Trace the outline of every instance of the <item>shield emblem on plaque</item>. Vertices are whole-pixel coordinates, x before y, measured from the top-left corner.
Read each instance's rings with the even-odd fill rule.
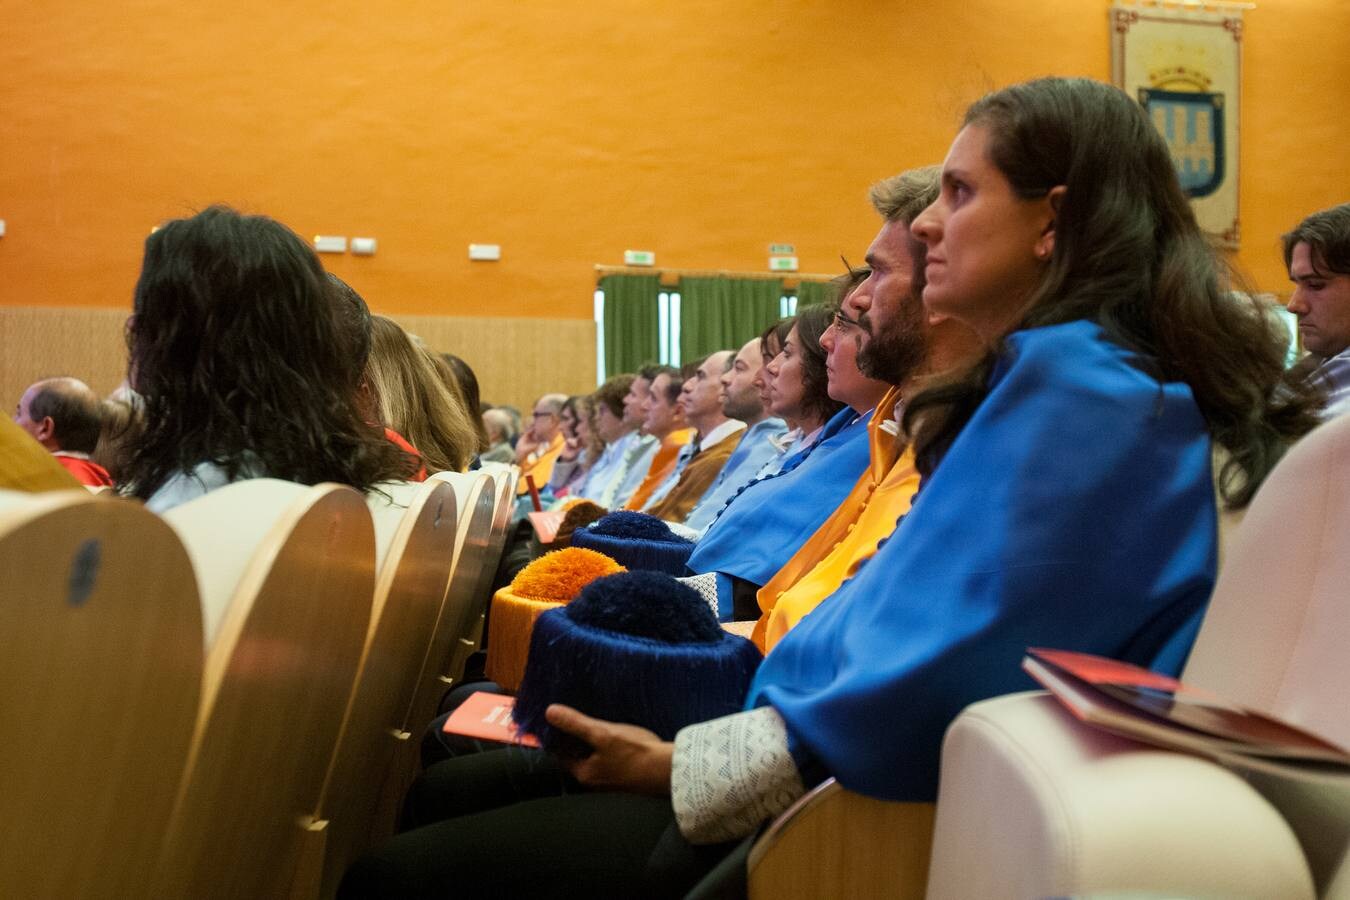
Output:
[[[1183,189],[1189,197],[1196,198],[1208,196],[1218,189],[1223,180],[1225,155],[1224,138],[1224,96],[1219,93],[1179,91],[1139,88],[1139,100],[1168,145]]]

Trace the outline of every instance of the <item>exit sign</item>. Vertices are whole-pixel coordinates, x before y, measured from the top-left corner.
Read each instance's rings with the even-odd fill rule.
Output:
[[[798,259],[794,256],[769,256],[769,270],[779,272],[794,272],[798,270]]]
[[[769,254],[772,256],[790,256],[795,255],[795,246],[791,244],[769,244]]]

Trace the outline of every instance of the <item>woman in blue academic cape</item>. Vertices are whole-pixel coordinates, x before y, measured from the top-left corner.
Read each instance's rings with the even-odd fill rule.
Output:
[[[910,226],[928,250],[924,303],[931,315],[961,319],[985,339],[984,358],[909,398],[903,421],[924,479],[910,511],[875,555],[780,642],[759,669],[742,713],[684,728],[673,742],[566,707],[550,708],[549,721],[595,748],[588,757],[555,765],[565,776],[546,776],[538,759],[515,770],[486,753],[462,770],[430,770],[415,801],[420,828],[403,835],[349,872],[348,896],[526,890],[557,895],[598,886],[628,895],[679,896],[734,845],[827,774],[855,791],[889,800],[928,801],[935,795],[940,741],[951,718],[972,701],[1032,686],[1017,665],[1027,645],[1071,648],[1147,664],[1176,628],[1204,606],[1214,583],[1217,553],[1216,503],[1243,506],[1290,442],[1315,424],[1310,398],[1283,374],[1283,338],[1254,302],[1231,296],[1176,178],[1168,149],[1139,105],[1113,87],[1082,79],[1044,79],[1003,89],[974,103],[944,162],[940,198]],[[883,229],[868,254],[883,260],[897,238]]]

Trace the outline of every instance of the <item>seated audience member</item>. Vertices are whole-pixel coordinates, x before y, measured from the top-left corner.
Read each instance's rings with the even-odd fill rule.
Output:
[[[100,435],[91,456],[94,461],[105,468],[115,484],[125,480],[124,470],[128,456],[139,439],[144,423],[143,407],[140,398],[128,390],[123,394],[114,394],[100,403]]]
[[[31,435],[12,421],[6,422],[0,419],[0,489],[34,492],[79,488],[80,484],[50,453],[33,439]]]
[[[1300,338],[1309,356],[1297,366],[1299,373],[1306,372],[1310,381],[1328,395],[1322,416],[1327,417],[1350,411],[1350,202],[1311,215],[1282,237],[1286,267],[1295,286],[1287,308],[1298,317]]]
[[[579,486],[598,457],[598,452],[594,448],[589,425],[590,414],[587,397],[582,396],[570,396],[564,403],[560,411],[560,425],[564,441],[563,448],[554,464],[553,474],[548,484],[550,494],[557,499],[571,496],[575,488]]]
[[[346,345],[324,271],[306,242],[277,221],[215,206],[189,218],[170,221],[148,236],[128,331],[130,385],[145,402],[145,428],[129,458],[123,490],[160,512],[236,480],[266,476],[306,484],[337,481],[364,491],[379,481],[408,476],[410,462],[356,409],[357,377],[345,357]]]
[[[522,473],[516,494],[523,496],[530,492],[526,477],[532,477],[536,488],[541,490],[548,484],[555,463],[562,451],[565,440],[561,430],[561,409],[567,399],[566,395],[556,393],[543,395],[535,403],[530,426],[521,434],[515,449],[515,460]]]
[[[746,423],[726,417],[723,412],[721,398],[721,379],[729,367],[734,354],[728,350],[713,353],[704,359],[683,385],[680,400],[686,422],[697,430],[697,437],[683,452],[675,472],[665,485],[654,493],[645,511],[659,518],[678,523],[682,522],[715,480],[739,442]]]
[[[439,371],[449,388],[451,385],[446,375],[453,379],[453,384],[473,426],[477,433],[477,445],[474,452],[479,455],[489,448],[488,436],[482,417],[483,411],[479,383],[472,369],[463,359],[452,353],[436,353],[434,357]]]
[[[869,431],[874,409],[890,385],[860,373],[853,353],[836,352],[828,362],[819,342],[833,319],[832,308],[814,307],[802,310],[794,320],[779,353],[769,365],[770,408],[810,439],[778,471],[753,482],[732,498],[698,542],[688,564],[691,571],[702,574],[714,573],[720,619],[758,619],[757,592],[840,505],[859,482],[868,479]],[[844,297],[856,288],[865,272],[858,272],[841,285]]]
[[[870,465],[841,504],[759,591],[755,605],[742,611],[758,621],[751,638],[765,653],[794,625],[840,585],[895,530],[897,521],[908,511],[920,478],[898,428],[904,396],[913,395],[925,379],[949,370],[980,353],[978,338],[970,328],[953,318],[928,325],[921,298],[925,280],[925,248],[909,233],[912,220],[938,197],[938,168],[916,169],[873,185],[870,198],[885,223],[866,254],[870,274],[857,290],[849,295],[823,341],[829,352],[833,370],[853,370],[843,359],[854,360],[863,374],[896,385],[880,401],[870,429]]]
[[[762,478],[779,471],[786,461],[812,446],[819,439],[823,426],[848,404],[836,400],[828,394],[824,351],[814,342],[815,349],[803,358],[804,367],[800,371],[802,382],[800,391],[794,385],[791,397],[775,393],[774,360],[779,356],[796,320],[794,316],[783,319],[766,329],[761,335],[761,367],[756,382],[764,408],[783,419],[788,431],[777,440],[779,454],[762,468],[759,474]],[[838,279],[836,286],[842,291],[851,290],[857,283],[851,274]],[[793,418],[799,412],[808,413],[807,407],[818,403],[821,407],[809,411],[808,421]],[[827,321],[818,328],[807,329],[818,334],[827,325]],[[806,387],[809,379],[812,388]]]
[[[372,316],[371,349],[366,368],[366,378],[374,403],[374,413],[383,426],[394,433],[389,437],[397,444],[402,437],[404,450],[418,455],[428,474],[444,471],[463,472],[472,461],[477,443],[477,431],[459,397],[445,386],[428,352],[417,346],[397,323],[383,316]]]
[[[475,470],[481,467],[480,452],[488,447],[485,427],[482,421],[481,412],[472,412],[459,381],[453,370],[442,354],[433,352],[418,344],[419,349],[423,351],[443,386],[459,407],[464,410],[466,422],[474,433],[470,449],[471,457],[465,469]]]
[[[623,508],[636,511],[644,509],[652,496],[676,471],[683,450],[694,438],[696,430],[686,424],[680,398],[684,380],[679,369],[667,365],[650,369],[652,377],[642,399],[643,431],[652,441],[649,450],[633,448],[640,454],[634,462],[631,474],[635,474],[643,465],[643,456],[651,456],[642,475]],[[638,387],[639,381],[635,379],[634,388]]]
[[[481,418],[488,436],[488,447],[479,457],[484,462],[496,462],[509,463],[514,462],[515,452],[510,440],[511,436],[512,419],[506,412],[498,408],[492,408],[483,411]]]
[[[83,485],[95,487],[110,487],[114,483],[106,469],[91,458],[100,436],[100,403],[96,394],[84,383],[74,378],[65,377],[42,380],[29,386],[17,404],[14,422],[46,449]]]
[[[686,727],[670,743],[643,729],[594,719],[564,705],[548,708],[547,722],[593,749],[584,757],[565,760],[515,748],[440,763],[425,772],[408,803],[413,828],[363,859],[347,875],[340,897],[431,895],[449,885],[461,893],[587,890],[611,896],[681,896],[742,840],[825,775],[866,796],[917,803],[934,800],[941,737],[955,714],[972,701],[1032,686],[1018,666],[1028,644],[1061,647],[1147,663],[1173,628],[1205,603],[1214,584],[1217,553],[1213,444],[1231,453],[1221,488],[1225,504],[1245,505],[1289,441],[1315,423],[1307,393],[1284,379],[1282,342],[1273,323],[1225,296],[1216,260],[1182,191],[1166,144],[1136,100],[1113,87],[1081,79],[1043,79],[996,92],[973,104],[944,164],[941,196],[911,226],[927,248],[926,310],[968,323],[988,347],[979,360],[907,397],[903,423],[925,484],[894,535],[853,577],[782,639],[760,666],[741,713]],[[1215,341],[1195,341],[1202,322]]]
[[[369,308],[363,298],[347,283],[332,273],[327,273],[329,294],[342,338],[346,342],[345,358],[359,385],[354,401],[365,420],[373,424],[380,424],[381,415],[378,398],[369,371],[374,326]],[[408,479],[414,482],[425,481],[427,474],[421,455],[400,433],[385,425],[383,429],[386,438],[403,452],[416,470]]]
[[[761,339],[756,337],[744,345],[736,355],[730,369],[721,377],[721,402],[723,414],[729,419],[745,422],[747,427],[735,449],[712,485],[686,517],[682,524],[700,535],[733,495],[753,479],[768,462],[779,454],[780,450],[776,442],[788,430],[783,420],[771,414],[761,401],[757,385],[763,364],[760,347]]]
[[[585,499],[596,500],[605,495],[612,482],[622,478],[626,453],[641,439],[636,427],[641,423],[630,424],[625,416],[624,400],[632,386],[635,376],[625,374],[610,377],[590,397],[592,411],[588,428],[603,448],[581,483],[573,493]]]
[[[661,367],[646,366],[633,376],[629,389],[622,399],[624,427],[630,430],[616,473],[605,488],[591,498],[604,508],[624,508],[645,480],[661,447],[661,441],[647,432],[645,425],[647,402],[651,393],[651,386]]]
[[[513,449],[524,431],[522,420],[522,416],[520,410],[513,406],[508,404],[499,404],[494,407],[500,409],[510,417],[512,423],[510,431],[511,436],[510,439]]]

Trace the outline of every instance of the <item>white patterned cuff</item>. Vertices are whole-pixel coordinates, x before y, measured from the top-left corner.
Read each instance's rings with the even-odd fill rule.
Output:
[[[760,823],[784,811],[806,790],[790,753],[786,726],[780,715],[770,706],[766,706],[687,727],[677,733],[672,763],[672,800],[678,825],[685,838],[695,844],[708,844],[740,839],[752,833]]]
[[[717,589],[717,576],[715,572],[692,576],[680,577],[675,580],[696,590],[704,600],[711,607],[714,617],[719,616],[719,607]]]

